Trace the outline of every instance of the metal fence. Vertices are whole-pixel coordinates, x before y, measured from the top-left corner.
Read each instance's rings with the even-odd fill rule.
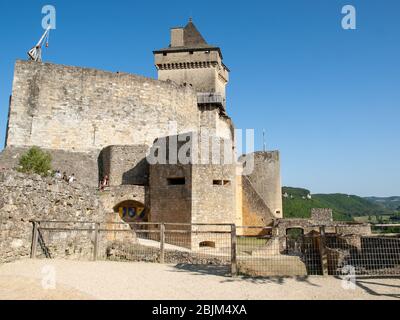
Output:
[[[328,273],[334,275],[340,275],[346,272],[358,275],[380,275],[385,276],[396,275],[400,275],[400,238],[369,236],[364,237],[352,236],[326,236],[326,257],[328,261]]]
[[[226,224],[189,224],[167,223],[115,223],[52,221],[33,221],[33,236],[31,258],[63,258],[81,260],[139,261],[144,262],[180,264],[213,265],[222,267],[231,273],[236,273],[234,260],[235,252],[231,249],[236,247],[234,234],[235,230],[234,225]]]
[[[33,221],[33,236],[31,258],[61,258],[85,260],[138,261],[143,262],[216,266],[233,275],[239,274],[256,277],[275,276],[338,275],[352,274],[357,275],[381,275],[396,276],[400,275],[400,234],[378,233],[370,236],[327,234],[324,227],[319,227],[319,233],[275,235],[271,227],[239,227],[228,224],[189,224],[155,223],[115,223],[55,221]],[[390,225],[391,229],[397,225]]]
[[[313,275],[318,275],[322,274],[320,247],[320,237],[312,235],[306,236],[293,237],[289,235],[279,236],[272,235],[272,228],[250,227],[237,227],[237,255],[238,273],[253,276],[290,276]]]

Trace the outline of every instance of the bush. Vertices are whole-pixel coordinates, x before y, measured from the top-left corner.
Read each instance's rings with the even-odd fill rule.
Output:
[[[34,173],[38,174],[42,176],[48,176],[52,169],[51,164],[52,159],[50,154],[43,151],[37,147],[33,147],[22,156],[19,162],[19,167],[18,171],[25,173]]]

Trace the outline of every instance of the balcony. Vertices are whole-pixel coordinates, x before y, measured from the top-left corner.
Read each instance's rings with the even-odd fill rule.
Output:
[[[198,93],[197,96],[197,100],[199,105],[210,104],[215,104],[223,106],[224,109],[225,107],[225,99],[222,94],[209,92],[211,93]]]

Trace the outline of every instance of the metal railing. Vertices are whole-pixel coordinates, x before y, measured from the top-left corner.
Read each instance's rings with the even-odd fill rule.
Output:
[[[222,268],[234,276],[238,274],[256,277],[263,276],[345,275],[350,273],[356,275],[379,275],[396,276],[400,275],[400,234],[388,234],[378,233],[366,236],[356,235],[345,235],[326,233],[324,226],[320,226],[318,232],[296,235],[275,235],[273,227],[261,227],[255,226],[241,227],[230,224],[190,224],[168,223],[116,223],[77,221],[33,221],[33,236],[31,258],[61,258],[87,260],[135,261],[158,263],[202,265],[211,265]],[[389,225],[393,228],[400,225]]]
[[[230,224],[190,224],[168,223],[118,223],[63,221],[33,221],[33,236],[31,258],[62,258],[82,260],[92,260],[137,261],[159,263],[212,265],[224,267],[232,274],[236,274],[235,251],[231,249],[235,247],[235,226]]]
[[[220,104],[225,105],[225,100],[222,94],[214,93],[210,92],[212,93],[199,93],[197,94],[197,98],[198,104]]]

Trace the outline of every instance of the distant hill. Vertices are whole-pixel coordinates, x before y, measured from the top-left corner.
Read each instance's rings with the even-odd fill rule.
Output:
[[[283,202],[284,218],[292,218],[296,217],[301,218],[310,218],[311,208],[329,208],[333,209],[334,220],[341,220],[346,221],[353,220],[353,217],[373,215],[390,215],[394,213],[394,210],[384,206],[379,201],[375,202],[368,199],[356,196],[337,193],[338,194],[311,194],[310,191],[302,188],[283,187],[283,194],[288,196],[283,198]],[[311,199],[306,198],[311,195]]]
[[[400,211],[400,196],[396,196],[392,197],[368,197],[364,198],[376,204],[381,205],[391,210],[393,210]]]

